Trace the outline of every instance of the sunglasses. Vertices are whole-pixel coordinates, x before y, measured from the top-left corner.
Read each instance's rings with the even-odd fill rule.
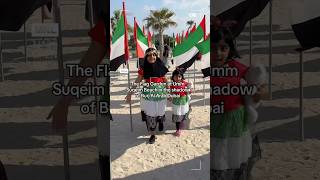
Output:
[[[153,52],[148,53],[146,55],[147,57],[153,55],[153,56],[157,56],[157,54]]]

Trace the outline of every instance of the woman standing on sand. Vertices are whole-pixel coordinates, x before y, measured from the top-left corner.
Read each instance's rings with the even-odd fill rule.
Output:
[[[211,106],[218,105],[222,102],[224,102],[224,112],[220,113],[211,114],[211,141],[213,146],[211,163],[211,175],[213,180],[246,180],[249,176],[249,171],[248,163],[252,155],[252,140],[251,133],[248,127],[247,113],[244,106],[244,96],[240,94],[238,95],[211,95]],[[238,72],[235,76],[218,77],[212,76],[210,79],[211,86],[225,86],[229,84],[233,86],[240,86],[241,79],[245,79],[245,74],[247,73],[248,67],[233,59],[238,56],[234,43],[234,40],[230,30],[220,26],[212,28],[212,47],[211,67],[228,68],[236,68]],[[254,101],[259,101],[261,92],[258,91],[253,97]],[[220,24],[216,22],[212,24]]]
[[[149,143],[152,144],[154,143],[156,138],[155,133],[156,128],[158,124],[159,131],[163,131],[163,123],[165,120],[165,111],[167,102],[166,91],[166,87],[167,80],[165,77],[168,71],[164,64],[159,57],[155,48],[148,48],[145,53],[144,64],[139,70],[137,80],[136,78],[135,83],[140,83],[144,79],[144,83],[141,94],[141,111],[142,121],[146,122],[147,129],[150,133]],[[128,92],[128,94],[126,97],[127,102],[131,101],[132,92]],[[134,90],[137,86],[135,85],[130,88]]]

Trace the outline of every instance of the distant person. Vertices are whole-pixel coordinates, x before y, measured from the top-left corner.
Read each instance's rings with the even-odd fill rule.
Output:
[[[164,45],[163,60],[164,63],[167,68],[169,67],[168,64],[168,60],[170,53],[171,49],[168,45]]]

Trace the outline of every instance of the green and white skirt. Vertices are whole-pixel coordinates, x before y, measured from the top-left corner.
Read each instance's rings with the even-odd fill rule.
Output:
[[[154,131],[156,127],[157,123],[163,123],[165,120],[165,114],[167,102],[165,87],[164,85],[152,85],[154,86],[147,87],[143,87],[142,95],[140,103],[141,111],[144,111],[145,117],[146,118],[142,120],[144,121],[145,119],[149,131]],[[149,91],[155,89],[157,89],[157,91],[151,92]]]
[[[174,97],[172,101],[172,121],[175,122],[179,122],[183,121],[188,120],[189,106],[191,98],[190,95],[186,95],[188,96],[176,97]]]
[[[221,114],[213,114],[211,121],[211,132],[212,146],[211,165],[212,169],[217,170],[239,169],[243,163],[247,163],[252,153],[252,139],[251,134],[248,128],[247,115],[244,107],[242,106],[235,110]]]

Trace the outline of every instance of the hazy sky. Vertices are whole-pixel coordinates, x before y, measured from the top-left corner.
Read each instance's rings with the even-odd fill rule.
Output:
[[[147,24],[142,20],[148,16],[151,10],[156,10],[165,7],[175,12],[175,16],[172,19],[179,25],[176,27],[172,27],[166,30],[164,34],[172,35],[172,33],[181,33],[184,29],[184,33],[187,29],[186,21],[191,20],[195,21],[198,25],[204,15],[206,15],[207,32],[209,32],[210,12],[210,6],[209,8],[210,0],[125,0],[126,5],[128,24],[133,25],[133,20],[135,16],[141,29],[143,24]],[[111,0],[110,8],[110,16],[112,16],[114,10],[118,9],[122,9],[122,4],[123,0]]]

